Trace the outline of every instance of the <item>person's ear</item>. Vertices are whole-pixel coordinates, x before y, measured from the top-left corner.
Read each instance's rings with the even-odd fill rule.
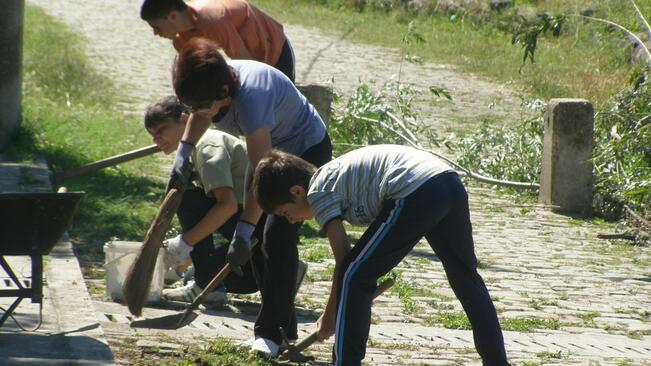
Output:
[[[297,198],[300,198],[305,195],[305,190],[302,186],[296,185],[295,185],[290,188],[290,192],[292,195],[294,199],[295,202]]]
[[[178,16],[178,14],[175,10],[171,10],[173,11],[170,11],[166,18],[168,21],[174,23],[176,20]]]

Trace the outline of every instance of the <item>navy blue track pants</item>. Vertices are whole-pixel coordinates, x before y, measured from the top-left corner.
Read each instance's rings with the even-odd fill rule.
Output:
[[[338,275],[337,313],[334,350],[334,365],[360,365],[365,353],[371,318],[371,303],[378,279],[399,264],[420,239],[424,236],[442,263],[452,289],[464,308],[472,326],[475,345],[485,365],[496,366],[508,365],[501,331],[496,312],[486,286],[478,273],[469,213],[467,193],[457,174],[450,171],[430,179],[405,198],[384,202],[380,215],[371,224],[345,259]]]

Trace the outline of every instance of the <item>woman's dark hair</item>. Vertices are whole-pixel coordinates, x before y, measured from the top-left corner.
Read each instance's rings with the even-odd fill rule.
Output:
[[[174,10],[179,11],[183,11],[187,8],[187,4],[182,0],[144,0],[141,6],[140,13],[140,18],[146,21],[150,21],[161,18],[166,18],[170,12]]]
[[[173,86],[176,94],[181,101],[192,107],[208,105],[216,100],[234,96],[237,88],[237,78],[232,69],[226,62],[219,50],[218,43],[205,38],[197,37],[189,40],[178,54],[173,70]],[[224,86],[228,87],[228,92],[224,92]]]
[[[189,108],[178,100],[177,96],[167,96],[161,98],[154,104],[148,107],[144,119],[144,124],[147,129],[152,128],[162,123],[169,122],[176,123],[180,123],[180,118],[182,113],[190,113]]]
[[[259,162],[254,172],[251,188],[255,198],[262,210],[268,213],[272,213],[280,206],[286,203],[293,203],[294,201],[290,188],[296,185],[300,186],[308,190],[310,180],[316,169],[314,165],[296,156],[274,149],[267,153]]]

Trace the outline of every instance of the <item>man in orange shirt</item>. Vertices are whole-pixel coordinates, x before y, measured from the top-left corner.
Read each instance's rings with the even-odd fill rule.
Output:
[[[293,82],[295,74],[293,49],[283,30],[283,26],[272,18],[244,0],[198,0],[186,3],[182,0],[144,0],[141,8],[140,17],[149,23],[156,35],[173,40],[173,45],[179,52],[188,40],[194,37],[204,37],[217,42],[231,59],[250,59],[265,63],[281,71]]]

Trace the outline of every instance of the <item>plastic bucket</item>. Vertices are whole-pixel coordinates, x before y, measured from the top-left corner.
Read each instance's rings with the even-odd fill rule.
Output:
[[[114,301],[122,302],[123,298],[123,286],[128,272],[142,244],[138,242],[120,241],[111,241],[104,245],[106,277],[107,286],[106,287],[107,295],[111,297]],[[159,302],[164,284],[164,276],[165,272],[164,259],[164,250],[159,250],[154,271],[152,280],[146,300],[148,302]]]

